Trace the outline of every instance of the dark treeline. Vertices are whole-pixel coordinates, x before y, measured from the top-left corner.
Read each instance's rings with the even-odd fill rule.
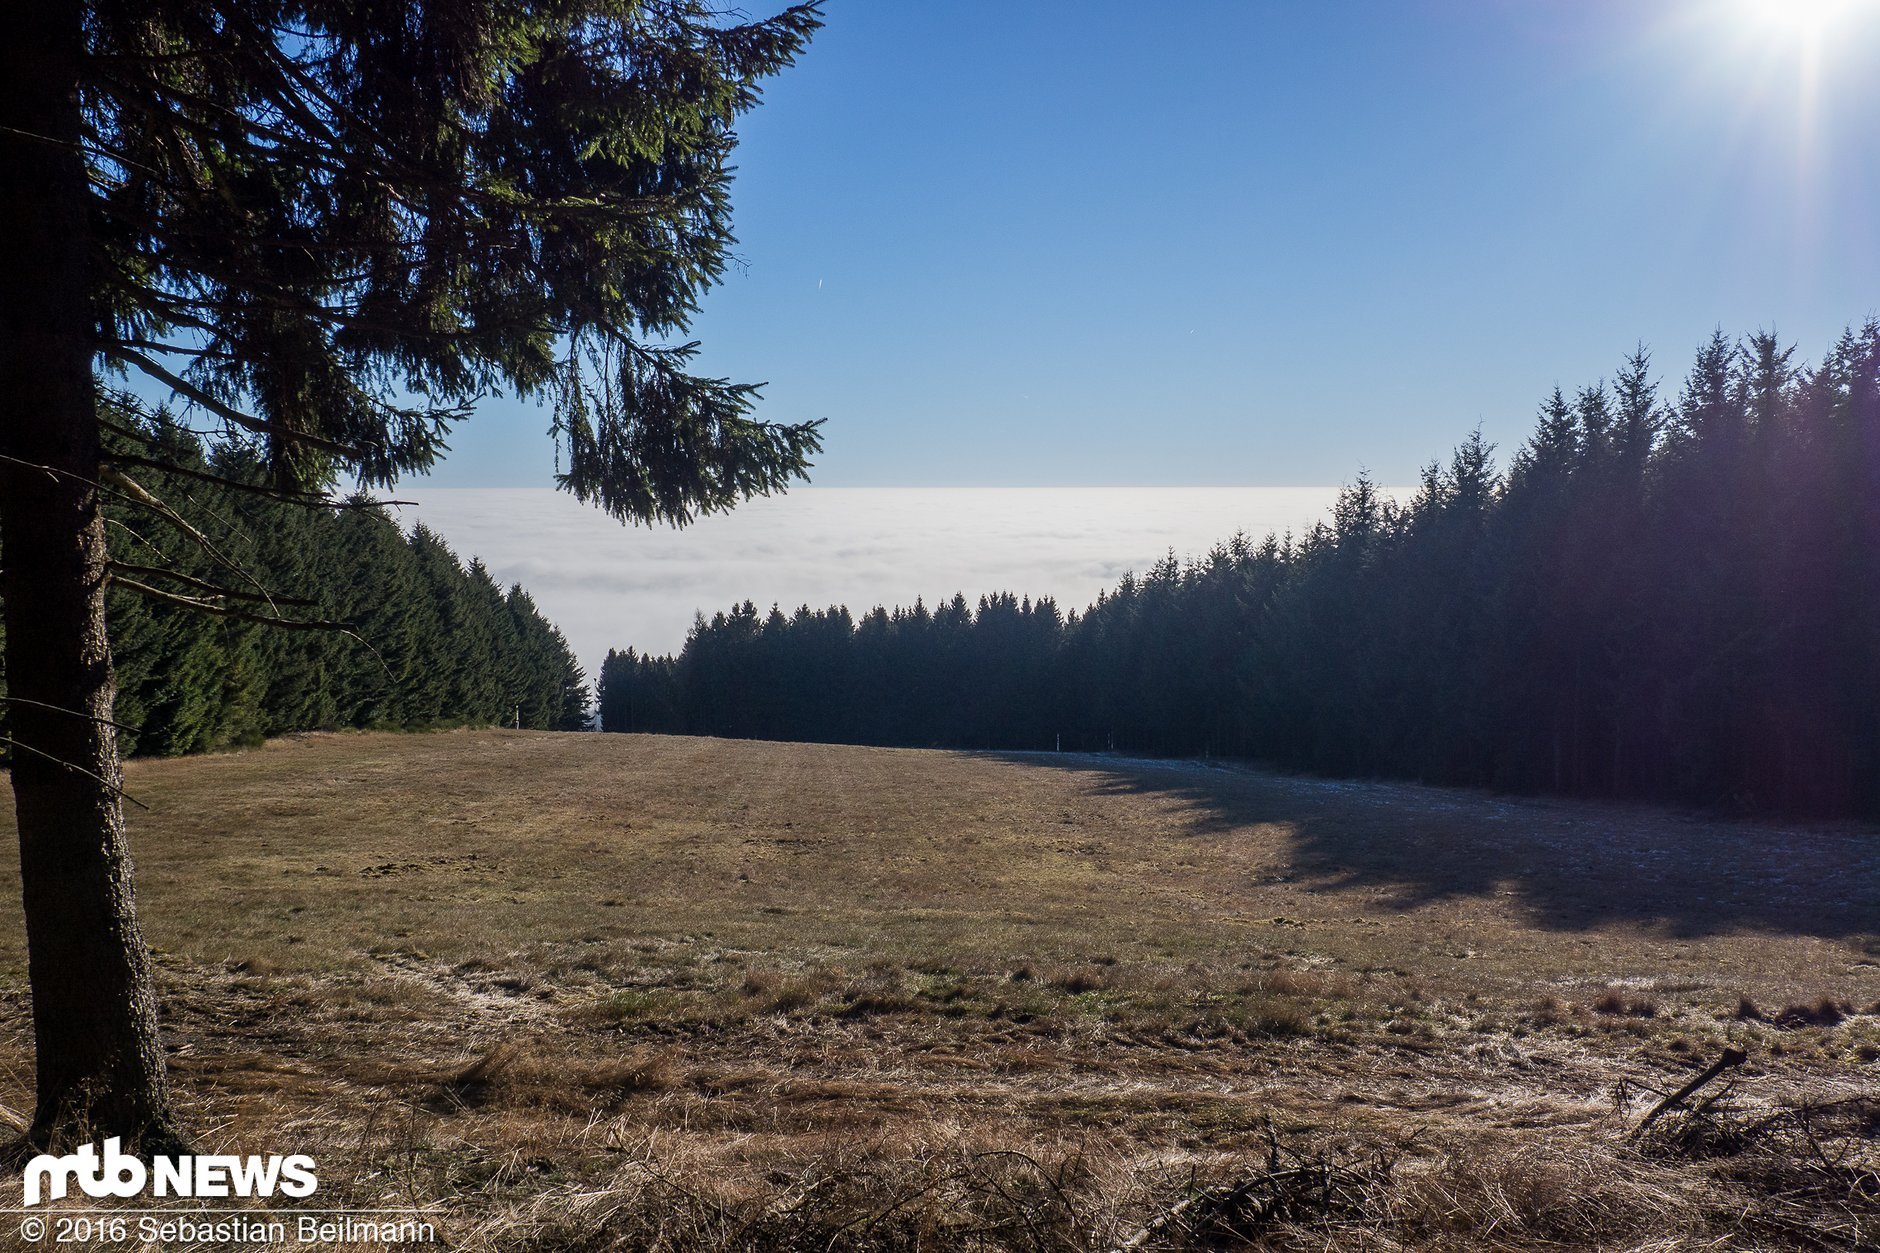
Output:
[[[1233,755],[1338,775],[1389,776],[1518,790],[1654,798],[1815,813],[1880,814],[1880,323],[1846,334],[1818,367],[1803,368],[1772,334],[1707,343],[1675,397],[1662,401],[1642,349],[1610,381],[1545,400],[1533,435],[1501,474],[1479,434],[1424,471],[1418,492],[1399,506],[1362,477],[1339,495],[1330,519],[1302,537],[1235,538],[1189,564],[1169,558],[1078,614],[1009,594],[852,616],[845,608],[762,615],[749,604],[698,622],[677,659],[610,653],[598,686],[603,728],[907,745]]]
[[[520,722],[526,727],[572,729],[586,726],[587,689],[566,643],[519,585],[504,592],[478,561],[465,568],[439,538],[420,524],[407,537],[381,507],[312,507],[217,484],[206,475],[259,486],[266,477],[251,455],[236,447],[207,448],[188,431],[114,410],[112,420],[144,431],[139,441],[114,440],[113,451],[172,464],[181,473],[136,465],[134,483],[187,517],[207,545],[121,491],[108,496],[109,542],[116,570],[107,608],[119,692],[115,712],[127,753],[168,755],[215,750],[290,731],[352,727],[407,729]],[[353,631],[295,630],[219,616],[127,588],[133,582],[173,596],[202,599],[204,583],[245,594],[222,602],[256,615],[351,624]]]

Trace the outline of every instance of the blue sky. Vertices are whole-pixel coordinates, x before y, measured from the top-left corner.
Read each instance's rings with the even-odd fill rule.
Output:
[[[830,0],[827,27],[743,125],[735,198],[741,263],[709,297],[695,327],[709,372],[769,383],[763,413],[776,420],[828,419],[817,485],[1325,484],[1348,480],[1361,465],[1383,482],[1404,482],[1478,423],[1507,452],[1524,437],[1545,390],[1595,381],[1643,340],[1673,383],[1708,332],[1773,327],[1814,358],[1842,326],[1880,311],[1880,72],[1880,4],[1813,0],[1839,12],[1818,26],[1776,18],[1776,0],[1436,0],[1127,4],[1088,0]],[[544,410],[486,401],[431,486],[542,486],[553,470]]]

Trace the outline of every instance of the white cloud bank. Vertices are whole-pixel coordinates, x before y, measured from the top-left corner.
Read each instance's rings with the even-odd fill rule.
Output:
[[[520,581],[562,631],[591,677],[609,647],[677,652],[694,618],[750,598],[760,607],[846,604],[858,614],[877,604],[935,603],[963,591],[971,601],[992,590],[1055,597],[1064,609],[1082,608],[1129,570],[1143,571],[1172,549],[1182,557],[1196,556],[1235,533],[1302,532],[1325,515],[1338,489],[1332,487],[1086,488],[802,488],[678,530],[626,527],[552,489],[401,488],[398,497],[419,502],[399,515],[407,526],[419,520],[444,537],[462,560],[480,556],[503,584]]]

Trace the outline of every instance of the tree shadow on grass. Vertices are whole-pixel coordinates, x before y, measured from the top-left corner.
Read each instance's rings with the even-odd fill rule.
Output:
[[[1363,889],[1374,908],[1398,911],[1461,898],[1510,897],[1542,928],[1572,932],[1622,922],[1652,926],[1684,938],[1750,930],[1846,940],[1866,937],[1868,950],[1880,957],[1880,829],[1856,824],[1757,824],[1643,806],[1494,796],[1488,793],[1397,783],[1319,779],[1245,767],[1088,754],[1002,753],[990,757],[1085,775],[1095,795],[1169,798],[1186,809],[1191,837],[1225,838],[1262,824],[1284,824],[1290,831],[1281,875],[1303,889],[1329,893]]]

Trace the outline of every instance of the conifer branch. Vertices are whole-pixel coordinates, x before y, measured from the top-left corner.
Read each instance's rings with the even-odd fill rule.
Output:
[[[341,510],[377,508],[392,505],[418,507],[419,501],[371,498],[362,500],[334,499],[318,493],[302,492],[253,483],[136,454],[106,453],[106,460],[117,464],[143,467],[261,497],[274,502],[308,508]],[[122,432],[125,428],[110,428]]]
[[[100,348],[103,354],[138,369],[188,399],[236,426],[288,443],[299,443],[348,458],[361,458],[366,452],[355,446],[282,426],[275,422],[246,413],[226,403],[159,364],[144,354],[119,343],[111,343]]]

